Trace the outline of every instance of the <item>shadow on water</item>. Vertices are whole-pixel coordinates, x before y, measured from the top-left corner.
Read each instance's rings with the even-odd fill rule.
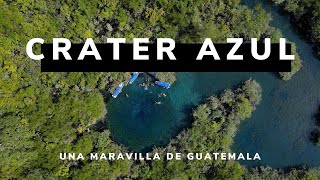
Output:
[[[320,106],[319,106],[318,110],[314,115],[315,124],[320,127]]]
[[[144,153],[145,154],[153,150],[153,148],[160,147],[164,147],[182,131],[182,130],[190,128],[193,122],[193,117],[192,112],[195,107],[194,105],[187,105],[183,108],[182,112],[187,115],[186,116],[183,120],[182,118],[181,121],[182,123],[177,126],[170,127],[167,132],[171,135],[171,137],[166,139],[162,138],[158,143],[159,144],[154,144],[147,146],[140,150],[137,151]],[[130,149],[129,147],[129,150],[131,150],[135,151],[137,149]]]

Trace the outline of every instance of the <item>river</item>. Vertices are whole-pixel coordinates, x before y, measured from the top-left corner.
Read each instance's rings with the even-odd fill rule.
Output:
[[[256,2],[262,2],[263,8],[273,15],[271,25],[280,29],[285,37],[296,44],[298,53],[304,61],[304,67],[289,81],[282,81],[274,73],[177,73],[177,81],[169,90],[153,87],[146,91],[138,85],[140,78],[132,85],[125,87],[123,92],[115,99],[110,99],[108,110],[107,123],[112,135],[112,139],[133,151],[146,152],[155,146],[164,146],[184,128],[188,127],[191,122],[190,117],[193,107],[205,100],[208,96],[219,93],[226,88],[235,88],[243,81],[251,77],[255,79],[261,84],[263,91],[262,101],[250,119],[243,121],[234,139],[232,150],[236,152],[258,152],[263,160],[259,161],[248,161],[240,163],[249,166],[255,166],[266,165],[277,168],[300,165],[320,166],[320,147],[314,146],[309,139],[309,135],[314,127],[313,117],[320,103],[320,61],[314,57],[312,46],[301,37],[292,25],[288,16],[281,14],[280,9],[262,1],[242,1],[251,8]],[[166,93],[168,97],[157,97],[160,92]],[[161,104],[155,104],[161,100]]]

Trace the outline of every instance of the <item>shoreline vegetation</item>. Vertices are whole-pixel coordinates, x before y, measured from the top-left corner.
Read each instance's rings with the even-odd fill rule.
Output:
[[[287,13],[289,13],[301,33],[304,37],[310,41],[315,45],[315,49],[319,58],[320,54],[320,1],[316,0],[298,0],[294,1],[286,0],[272,0],[273,3],[279,6]],[[315,128],[310,134],[310,140],[316,145],[320,145],[320,108],[314,117],[315,121]]]
[[[253,9],[249,9],[239,4],[241,0],[212,1],[192,0],[174,1],[157,0],[151,3],[144,0],[132,1],[79,0],[75,1],[14,1],[0,0],[0,14],[3,18],[0,22],[0,141],[0,179],[101,179],[105,178],[116,179],[126,178],[141,179],[177,178],[182,179],[192,178],[196,179],[229,178],[261,179],[286,178],[319,178],[319,172],[317,168],[293,170],[289,171],[271,169],[267,167],[248,169],[233,161],[212,163],[200,161],[189,162],[183,161],[156,161],[151,163],[127,161],[101,163],[86,161],[77,161],[65,162],[58,159],[59,153],[71,151],[86,154],[95,151],[121,153],[129,150],[112,141],[109,130],[97,131],[89,128],[107,114],[108,101],[103,97],[104,90],[111,92],[120,82],[127,81],[130,77],[130,72],[81,73],[40,73],[40,63],[26,58],[25,49],[27,41],[35,37],[44,37],[49,40],[55,37],[65,37],[76,43],[92,37],[98,42],[102,42],[109,37],[123,37],[127,38],[142,37],[153,39],[157,37],[170,37],[181,43],[195,43],[202,42],[204,38],[210,38],[215,42],[222,42],[228,37],[241,37],[247,40],[253,37],[260,39],[267,36],[277,40],[282,36],[279,30],[269,26],[271,16],[259,6]],[[183,131],[165,148],[155,148],[153,152],[163,153],[167,151],[180,152],[195,150],[204,151],[222,151],[229,148],[234,134],[240,122],[249,117],[261,100],[261,88],[255,80],[248,80],[237,90],[225,90],[219,97],[213,96],[193,111],[194,121],[191,128]],[[294,72],[281,75],[282,79],[289,79],[302,65],[295,60]],[[174,82],[174,73],[163,73],[159,78]]]
[[[293,1],[289,0],[272,0],[273,3],[281,7],[283,10],[291,15],[293,20],[303,36],[311,41],[315,46],[315,48],[318,54],[319,57],[320,53],[320,2],[317,0],[297,0]]]

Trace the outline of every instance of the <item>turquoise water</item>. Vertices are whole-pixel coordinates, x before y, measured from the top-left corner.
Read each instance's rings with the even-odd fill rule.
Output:
[[[112,135],[112,139],[131,150],[145,152],[156,146],[164,146],[184,128],[188,127],[192,121],[190,117],[193,107],[211,95],[218,94],[224,89],[237,87],[241,82],[252,77],[260,83],[263,89],[263,100],[251,118],[242,123],[234,139],[233,152],[258,152],[263,160],[255,162],[248,161],[242,163],[249,166],[266,165],[273,167],[283,167],[299,165],[320,166],[320,147],[314,146],[309,140],[309,135],[314,126],[312,118],[320,103],[320,61],[313,56],[312,46],[304,41],[298,34],[291,25],[288,17],[279,13],[277,9],[266,3],[262,6],[273,15],[272,25],[280,29],[286,38],[296,43],[298,52],[304,61],[304,67],[288,82],[279,80],[276,74],[270,73],[177,73],[177,81],[169,90],[153,87],[146,91],[138,86],[138,82],[124,88],[123,92],[115,99],[110,99],[108,110],[107,123]],[[160,92],[166,93],[168,97],[157,97]],[[161,100],[160,105],[154,103]]]

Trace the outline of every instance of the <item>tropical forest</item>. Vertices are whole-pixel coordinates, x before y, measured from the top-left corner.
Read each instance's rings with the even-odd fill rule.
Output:
[[[320,159],[320,128],[319,122],[320,106],[320,65],[320,0],[258,0],[254,3],[238,0],[152,0],[73,0],[54,1],[36,0],[0,0],[0,175],[0,179],[199,179],[320,179],[320,162],[312,159]],[[242,38],[248,42],[253,38],[263,39],[268,37],[275,43],[287,35],[280,25],[273,23],[277,17],[268,7],[274,8],[282,16],[287,17],[286,23],[290,24],[290,29],[296,33],[289,39],[295,59],[291,64],[291,72],[222,74],[166,72],[157,72],[156,79],[171,83],[171,88],[163,91],[150,86],[150,90],[145,90],[136,83],[130,85],[128,81],[134,72],[41,72],[41,61],[32,60],[27,56],[25,48],[28,41],[33,38],[42,38],[49,44],[53,38],[61,37],[70,39],[74,43],[84,43],[87,37],[98,43],[105,43],[107,38],[126,38],[131,44],[133,38],[148,38],[153,42],[158,38],[172,38],[178,43],[203,43],[205,38],[211,38],[213,42],[223,43],[230,37]],[[297,116],[300,111],[280,123],[295,124],[289,120],[301,119],[307,124],[302,141],[319,156],[296,162],[291,159],[289,165],[270,165],[266,162],[252,166],[238,161],[210,161],[204,160],[190,161],[185,158],[181,160],[123,160],[113,161],[63,160],[59,159],[59,154],[65,152],[81,153],[86,156],[95,152],[105,152],[122,153],[139,151],[152,154],[203,152],[233,152],[243,128],[257,119],[262,119],[267,124],[269,119],[263,119],[263,113],[273,115],[272,109],[279,106],[284,108],[293,106],[288,116],[296,109],[310,113],[304,117]],[[146,128],[154,128],[153,137],[147,142],[138,142],[139,138],[130,138],[132,132],[142,133],[141,129],[135,131],[123,123],[131,113],[131,106],[136,106],[139,116],[132,118],[137,120],[147,118],[150,122],[164,124],[161,120],[167,116],[171,118],[166,126],[159,125]],[[125,90],[115,99],[110,96],[122,81]],[[130,98],[137,98],[130,92],[130,88],[140,92],[139,97],[129,104]],[[159,98],[155,92],[159,92],[163,100],[149,101],[148,97]],[[159,118],[148,115],[149,110],[158,112]],[[140,73],[139,79],[150,78],[146,73]],[[268,102],[274,97],[284,98],[274,102]],[[40,46],[35,46],[35,52],[41,52]],[[291,127],[287,127],[278,133],[285,133]],[[267,129],[270,135],[277,129]],[[251,144],[247,136],[243,136],[247,143]],[[158,140],[163,133],[167,137]],[[191,78],[190,83],[183,81]],[[262,154],[262,159],[269,159]],[[300,124],[294,127],[304,127]],[[170,102],[172,107],[166,106]],[[174,125],[179,127],[173,130]],[[295,132],[300,130],[290,129]],[[132,122],[132,126],[138,123]]]

